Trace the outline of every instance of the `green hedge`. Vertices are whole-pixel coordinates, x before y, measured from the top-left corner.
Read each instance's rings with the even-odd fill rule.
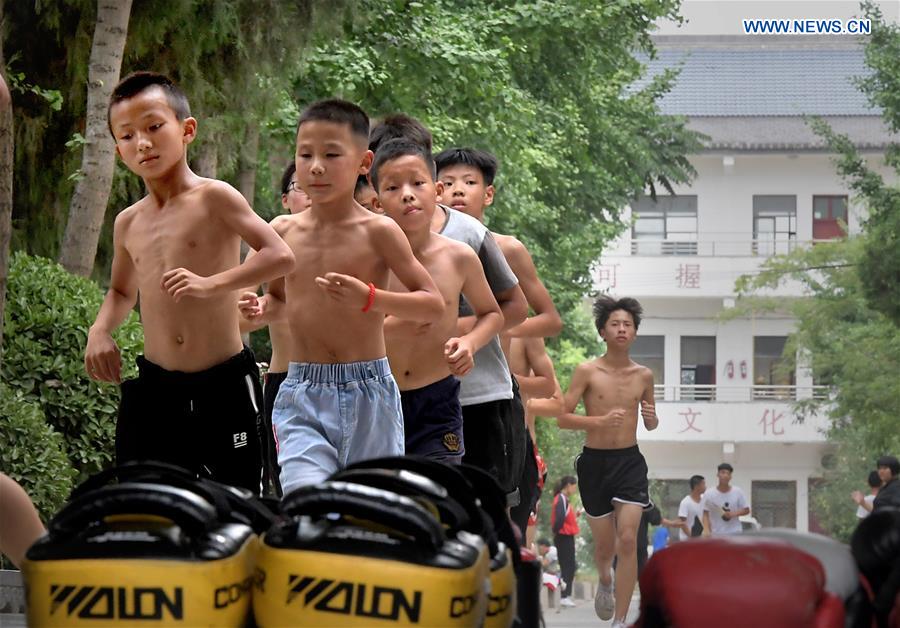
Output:
[[[62,437],[47,424],[43,413],[38,405],[0,382],[0,444],[0,470],[21,484],[36,506],[43,520],[47,521],[65,501],[72,487],[76,472],[72,467],[65,452]]]
[[[117,385],[96,383],[87,377],[83,364],[83,357],[88,331],[104,298],[104,293],[93,281],[70,274],[55,262],[18,252],[11,259],[8,281],[3,343],[4,349],[0,379],[7,387],[41,409],[49,425],[62,436],[67,457],[82,479],[106,467],[113,461],[116,413],[120,394]],[[122,352],[123,377],[132,377],[137,373],[133,362],[143,346],[143,335],[137,315],[133,313],[114,336]],[[43,447],[42,442],[34,442],[35,451]]]

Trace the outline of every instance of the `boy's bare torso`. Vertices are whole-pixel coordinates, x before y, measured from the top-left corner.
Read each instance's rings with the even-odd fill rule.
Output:
[[[288,355],[291,350],[291,339],[288,321],[271,321],[268,326],[270,341],[272,351],[268,371],[275,373],[283,373],[287,371],[290,362]],[[288,219],[291,215],[283,215],[275,218],[270,224],[275,228],[284,220]]]
[[[518,339],[513,339],[508,336],[501,336],[501,341],[511,373],[516,374],[530,374],[532,370],[531,365],[528,359],[524,342]],[[520,390],[520,394],[523,404],[527,403],[529,396],[526,392]]]
[[[288,323],[284,321],[274,321],[268,324],[270,340],[272,351],[270,362],[268,369],[271,372],[280,372],[282,373],[287,372],[290,360],[288,354],[291,350],[292,341]]]
[[[237,266],[240,262],[240,241],[238,236],[216,217],[215,207],[210,207],[206,198],[211,182],[207,181],[171,199],[161,208],[149,195],[124,211],[123,245],[132,262],[139,291],[141,317],[144,333],[144,355],[150,361],[166,369],[193,372],[204,370],[223,362],[241,351],[242,347],[238,323],[239,314],[235,305],[237,290],[206,298],[184,297],[177,303],[161,285],[164,272],[181,267],[201,276],[210,276]]]
[[[601,416],[617,409],[622,410],[624,414],[622,422],[618,427],[597,427],[586,430],[586,446],[601,449],[618,449],[632,446],[637,443],[636,433],[639,407],[648,385],[652,380],[652,374],[649,369],[633,362],[629,366],[618,368],[611,367],[602,357],[584,364],[589,370],[588,381],[582,399],[585,406],[585,414],[589,416]]]
[[[468,250],[465,245],[437,234],[431,234],[427,246],[422,250],[415,252],[416,257],[430,274],[444,299],[445,311],[439,322],[428,324],[412,321],[401,321],[385,328],[385,338],[391,369],[400,389],[404,391],[420,388],[440,380],[451,374],[444,353],[446,340],[457,335],[457,324],[459,299],[465,280],[460,259]],[[389,289],[398,292],[408,291],[395,276],[391,275]]]
[[[290,341],[287,356],[291,362],[334,363],[350,363],[384,358],[383,314],[376,311],[363,312],[337,303],[315,285],[315,278],[333,272],[354,276],[365,283],[372,282],[378,288],[386,288],[389,271],[380,253],[376,250],[373,233],[374,221],[389,220],[359,208],[340,221],[322,221],[310,210],[287,218],[275,228],[295,254],[296,263],[294,271],[285,276],[285,292]]]

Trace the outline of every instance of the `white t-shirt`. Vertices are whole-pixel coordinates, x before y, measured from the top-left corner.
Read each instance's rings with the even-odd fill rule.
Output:
[[[702,495],[699,502],[695,502],[689,494],[683,498],[679,505],[678,514],[678,518],[684,518],[689,529],[693,528],[695,520],[699,519],[702,526],[702,521],[704,502]],[[679,540],[685,540],[691,537],[685,533],[683,529],[679,529]]]
[[[721,517],[725,511],[736,511],[746,508],[749,504],[740,488],[732,486],[728,492],[720,492],[717,487],[709,488],[703,496],[704,511],[708,511],[712,536],[739,534],[743,531],[740,520],[736,517],[726,521]]]
[[[860,505],[857,509],[856,515],[859,519],[863,519],[869,515],[871,511],[864,508]],[[867,502],[871,506],[876,496],[877,495],[869,494],[864,496],[864,501]]]

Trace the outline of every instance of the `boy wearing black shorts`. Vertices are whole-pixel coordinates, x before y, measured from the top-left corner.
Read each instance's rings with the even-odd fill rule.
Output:
[[[434,162],[428,149],[408,139],[393,139],[379,145],[370,174],[378,193],[375,207],[397,223],[406,235],[415,256],[431,275],[445,301],[445,313],[439,321],[425,324],[386,316],[384,331],[388,359],[400,390],[404,422],[406,453],[420,455],[450,464],[461,464],[465,451],[462,410],[459,401],[460,377],[465,377],[474,365],[474,354],[497,334],[503,326],[503,316],[489,285],[477,254],[467,245],[431,232],[430,223],[436,208],[436,198],[442,191],[440,183],[434,181]],[[469,333],[457,335],[459,301],[464,297],[474,310],[476,321]],[[402,291],[402,286],[392,277],[389,285],[392,290]]]
[[[201,177],[189,170],[186,147],[196,138],[197,125],[183,91],[164,75],[140,71],[125,78],[114,88],[108,108],[108,122],[117,153],[129,170],[141,177],[148,194],[116,216],[113,237],[114,248],[109,289],[88,335],[84,365],[91,379],[121,384],[122,392],[116,435],[116,458],[119,463],[131,460],[157,460],[178,465],[258,494],[261,485],[263,424],[258,370],[252,353],[242,345],[236,304],[237,290],[281,276],[295,265],[291,250],[252,209],[237,190],[223,182]],[[122,382],[120,352],[111,335],[139,300],[144,337],[144,355],[137,358],[139,378]],[[250,261],[240,264],[241,239],[258,252]]]
[[[605,355],[579,365],[574,372],[564,402],[566,412],[557,418],[560,428],[586,430],[584,452],[575,460],[579,487],[583,506],[587,515],[595,545],[595,558],[600,580],[595,600],[595,611],[602,620],[614,619],[612,627],[623,626],[637,577],[636,537],[643,509],[650,507],[646,463],[638,448],[636,438],[638,407],[647,430],[654,430],[659,424],[655,411],[653,374],[651,370],[632,361],[628,353],[641,320],[642,308],[636,300],[629,298],[615,299],[604,295],[595,300],[594,311],[596,328],[608,347]],[[613,586],[611,567],[617,557],[617,584]],[[585,415],[574,414],[575,407],[584,400]]]

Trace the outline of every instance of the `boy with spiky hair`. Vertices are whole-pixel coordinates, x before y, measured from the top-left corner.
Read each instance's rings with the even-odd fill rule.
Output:
[[[595,611],[602,620],[614,619],[613,626],[623,626],[637,577],[637,554],[636,539],[643,509],[650,507],[646,462],[637,445],[636,433],[639,409],[647,430],[655,430],[659,422],[655,412],[653,373],[650,369],[632,361],[628,353],[641,322],[642,308],[634,298],[617,299],[604,295],[597,298],[593,307],[596,329],[608,348],[603,356],[579,365],[574,372],[564,400],[565,412],[557,418],[560,428],[586,431],[585,447],[575,462],[580,493],[595,544],[595,559],[600,581],[595,599]],[[573,414],[580,400],[584,402],[585,415]],[[612,564],[616,557],[617,582],[613,587]]]
[[[458,377],[465,377],[472,367],[474,354],[501,330],[503,323],[502,314],[487,282],[478,256],[467,245],[431,232],[430,225],[441,186],[434,181],[433,158],[425,147],[406,139],[394,139],[380,144],[370,175],[378,191],[377,207],[398,224],[407,236],[417,259],[423,264],[437,284],[446,304],[446,311],[441,320],[424,326],[390,317],[385,325],[388,358],[401,390],[407,453],[425,456],[450,464],[460,464],[465,451],[462,414],[458,394],[460,385]],[[462,294],[475,312],[475,323],[468,333],[457,335],[458,306]]]
[[[187,147],[196,137],[197,127],[184,92],[168,78],[158,73],[138,72],[125,77],[113,90],[108,108],[108,124],[120,158],[130,170],[142,178],[148,194],[116,216],[113,237],[113,257],[109,290],[88,335],[84,364],[89,375],[96,380],[120,383],[121,357],[111,332],[120,325],[139,299],[144,336],[144,355],[137,358],[139,377],[123,383],[116,437],[117,462],[152,459],[179,465],[222,482],[260,493],[261,467],[260,441],[262,422],[258,372],[253,354],[242,346],[235,300],[241,287],[260,283],[289,271],[294,261],[291,251],[268,224],[255,214],[238,191],[223,182],[197,176],[187,165]],[[259,252],[251,261],[240,265],[240,243],[242,239]]]
[[[288,374],[276,397],[273,418],[284,492],[323,480],[351,463],[380,456],[402,455],[405,447],[399,392],[387,362],[383,330],[385,314],[427,323],[439,321],[444,312],[444,300],[424,267],[417,261],[404,234],[394,221],[367,211],[353,200],[357,177],[368,172],[374,155],[368,149],[369,120],[365,112],[353,103],[334,99],[312,103],[299,118],[295,153],[297,181],[313,202],[309,210],[283,219],[275,228],[296,256],[297,264],[282,278],[270,282],[265,296],[246,295],[239,306],[246,317],[266,321],[286,317],[291,333]],[[387,289],[392,274],[408,292],[395,292]]]

